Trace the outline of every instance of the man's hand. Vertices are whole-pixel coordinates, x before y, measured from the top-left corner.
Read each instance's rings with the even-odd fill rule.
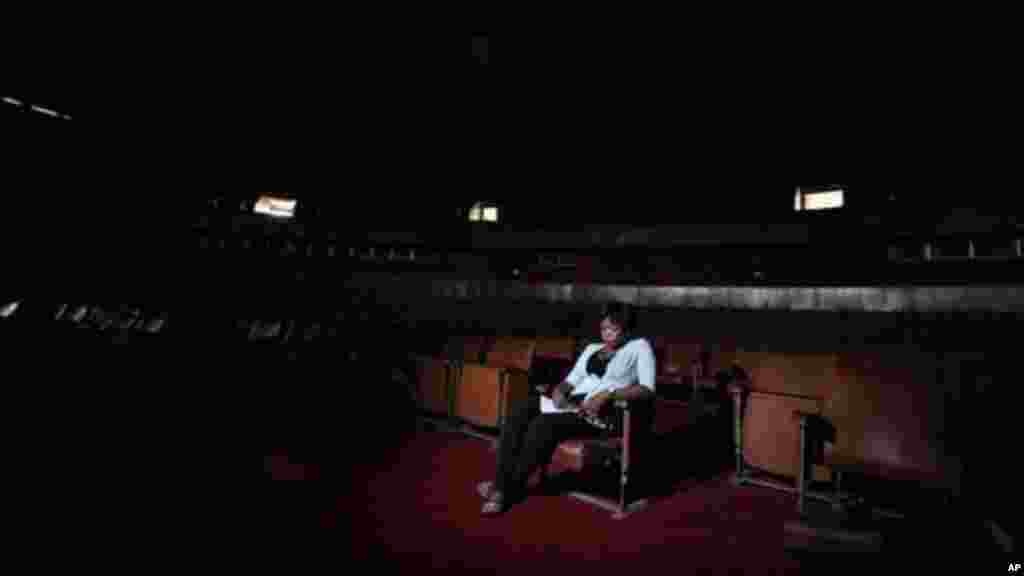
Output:
[[[600,392],[584,402],[581,409],[592,416],[597,417],[601,410],[611,397],[611,392]]]
[[[568,398],[563,390],[562,384],[554,387],[551,397],[556,408],[561,409],[566,409],[572,407],[568,401]]]

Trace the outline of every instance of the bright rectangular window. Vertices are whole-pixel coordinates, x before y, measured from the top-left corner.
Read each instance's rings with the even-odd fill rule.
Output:
[[[798,211],[805,210],[820,210],[840,208],[844,205],[844,191],[840,189],[817,191],[803,191],[798,188],[794,201],[794,210]]]
[[[497,206],[485,204],[481,202],[474,205],[469,212],[469,220],[473,222],[478,222],[482,221],[489,222],[498,222],[499,218],[499,211]]]
[[[297,201],[293,199],[279,198],[267,196],[261,196],[254,205],[254,212],[257,213],[280,218],[292,218],[293,216]]]

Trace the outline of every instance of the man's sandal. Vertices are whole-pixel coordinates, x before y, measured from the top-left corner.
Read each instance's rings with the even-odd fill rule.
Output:
[[[483,506],[481,510],[481,516],[488,517],[493,517],[504,513],[507,509],[499,496],[497,499],[488,500]]]
[[[495,482],[485,481],[477,484],[476,489],[477,493],[485,500],[492,500],[496,494],[501,494],[495,489]]]

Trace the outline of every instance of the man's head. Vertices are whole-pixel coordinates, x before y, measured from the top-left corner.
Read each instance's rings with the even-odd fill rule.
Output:
[[[600,328],[602,341],[607,347],[616,347],[622,344],[635,327],[635,315],[631,306],[623,303],[613,302],[606,304],[602,307]]]

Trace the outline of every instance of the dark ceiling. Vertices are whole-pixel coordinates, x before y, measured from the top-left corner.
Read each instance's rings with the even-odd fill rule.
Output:
[[[790,89],[761,90],[755,99],[735,76],[728,85],[683,82],[662,73],[665,57],[631,76],[578,73],[553,61],[532,73],[542,58],[523,57],[503,76],[465,72],[465,67],[419,66],[434,56],[427,42],[418,57],[412,42],[374,42],[373,47],[333,38],[308,40],[286,51],[272,41],[255,50],[222,50],[183,56],[151,50],[139,70],[105,65],[91,76],[69,56],[36,81],[11,81],[3,93],[49,105],[75,117],[70,126],[37,125],[8,135],[3,151],[31,159],[22,182],[39,184],[36,174],[47,173],[48,188],[130,195],[138,203],[184,195],[211,196],[227,191],[285,191],[328,204],[350,207],[354,219],[419,220],[425,214],[446,214],[484,198],[499,198],[520,221],[572,225],[590,222],[659,223],[716,220],[769,220],[790,217],[794,184],[828,180],[848,186],[851,209],[886,209],[893,194],[905,211],[939,212],[952,205],[982,205],[985,209],[1006,210],[1006,181],[956,161],[930,135],[939,125],[899,115],[890,103],[884,116],[833,97],[800,99],[805,115],[775,104],[793,95]]]

